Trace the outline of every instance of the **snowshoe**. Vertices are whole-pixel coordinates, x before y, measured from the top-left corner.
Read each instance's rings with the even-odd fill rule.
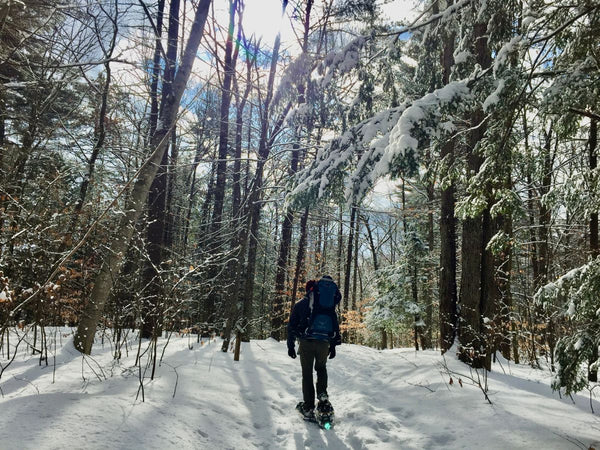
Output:
[[[304,420],[309,421],[316,422],[314,408],[310,409],[305,409],[304,406],[304,402],[299,402],[296,406],[296,410],[297,410]]]
[[[326,395],[321,397],[320,397],[318,405],[316,409],[315,416],[316,421],[321,428],[328,430],[334,427],[334,410]]]

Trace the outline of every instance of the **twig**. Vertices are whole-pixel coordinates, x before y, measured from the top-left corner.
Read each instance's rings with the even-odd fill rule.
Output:
[[[17,378],[17,377],[13,375],[13,378],[16,380],[25,382],[29,384],[34,387],[37,392],[37,394],[40,394],[39,390],[36,385],[35,385],[30,381],[26,379],[22,378]]]
[[[209,373],[211,371],[212,363],[214,356],[214,351],[213,353],[210,360],[208,370]]]
[[[416,368],[420,367],[415,363],[411,361],[407,358],[404,356],[400,354],[398,356],[403,359],[407,361],[408,363],[413,365]]]
[[[144,390],[143,380],[142,373],[141,364],[138,365],[139,379],[139,384],[140,384],[137,392],[135,400],[137,401],[138,398],[141,390],[142,396],[142,401],[143,403],[145,399]]]
[[[450,370],[447,364],[446,360],[444,355],[444,361],[440,366],[445,370],[448,375],[453,375],[467,379],[471,381],[473,385],[478,387],[484,395],[486,401],[491,405],[493,404],[488,396],[487,375],[484,380],[484,385],[482,385],[481,378],[478,370],[476,368],[475,370],[477,374],[477,381],[472,375],[472,367],[471,370],[471,375],[462,374],[458,372]]]
[[[406,383],[412,386],[421,387],[426,389],[433,393],[436,391],[427,386],[417,383],[412,383],[407,381]]]
[[[179,375],[178,377],[177,367],[171,365],[165,362],[164,364],[171,368],[172,368],[176,375],[176,380],[173,393],[172,398],[175,398],[176,390],[177,390]]]
[[[18,341],[15,347],[13,355],[9,362],[5,365],[0,365],[0,381],[4,372],[14,361],[15,360],[19,345],[24,340],[27,335],[27,331],[25,331]],[[10,350],[7,346],[7,351],[9,352]]]
[[[593,406],[593,390],[599,386],[597,384],[590,389],[589,390],[589,398],[590,406],[592,414],[596,414],[595,413]]]
[[[554,432],[552,433],[566,440],[574,445],[579,448],[584,449],[584,450],[588,448],[584,443],[574,438],[570,438],[569,436],[562,435],[558,433]]]
[[[162,362],[164,355],[166,349],[168,345],[173,334],[173,331],[171,331],[168,336],[167,341],[164,346],[162,350],[160,359],[159,360],[159,367],[162,363]]]
[[[102,368],[98,362],[95,359],[88,355],[83,355],[83,358],[90,369],[98,379],[100,381],[106,380],[107,378]],[[102,377],[94,369],[88,361],[87,359],[90,359],[95,363],[99,370]]]

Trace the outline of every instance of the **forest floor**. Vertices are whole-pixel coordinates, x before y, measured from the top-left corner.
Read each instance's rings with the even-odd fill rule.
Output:
[[[112,360],[110,341],[95,344],[92,357],[83,357],[73,349],[70,329],[61,329],[60,333],[49,334],[50,349],[54,349],[52,339],[56,337],[56,354],[49,354],[48,365],[39,365],[39,357],[20,349],[14,361],[4,372],[0,381],[0,449],[304,449],[438,449],[509,449],[513,448],[576,449],[600,448],[600,400],[590,400],[589,394],[562,398],[550,388],[551,372],[522,365],[496,363],[487,378],[490,405],[477,383],[478,375],[452,357],[443,358],[437,352],[402,349],[379,351],[371,348],[345,344],[338,348],[338,357],[328,361],[330,398],[336,410],[336,426],[328,432],[300,419],[294,408],[301,397],[300,361],[287,356],[286,345],[273,340],[253,341],[242,346],[241,361],[234,362],[232,353],[222,353],[219,339],[197,343],[195,338],[172,336],[154,380],[144,380],[144,402],[139,388],[139,370],[134,365],[136,348],[132,346],[119,362]],[[159,358],[167,339],[159,341]],[[4,367],[7,362],[4,354],[0,362]]]

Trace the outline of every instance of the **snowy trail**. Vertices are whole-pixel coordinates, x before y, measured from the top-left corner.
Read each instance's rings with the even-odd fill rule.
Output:
[[[328,432],[299,419],[293,408],[301,396],[299,361],[288,358],[285,345],[271,340],[243,344],[241,361],[234,362],[231,353],[221,353],[219,341],[188,349],[188,338],[173,338],[166,349],[164,360],[154,381],[146,380],[145,402],[134,401],[138,389],[137,370],[131,367],[135,356],[132,352],[119,365],[112,362],[110,347],[96,345],[90,366],[72,348],[69,340],[57,354],[56,382],[52,384],[52,367],[38,366],[35,358],[21,354],[0,380],[0,449],[53,449],[72,448],[91,449],[174,448],[197,449],[420,449],[433,448],[466,449],[548,448],[553,449],[584,448],[600,445],[600,418],[590,413],[589,398],[560,399],[549,387],[550,373],[523,366],[504,365],[505,374],[498,365],[489,376],[490,406],[485,400],[482,392],[463,376],[461,388],[456,374],[452,385],[448,384],[450,377],[441,366],[443,359],[435,352],[415,352],[409,349],[379,351],[354,345],[341,345],[336,358],[328,362],[330,397],[336,409],[336,427]],[[468,374],[468,369],[450,357],[446,362],[452,371]],[[106,372],[108,379],[100,383],[89,367]],[[596,412],[600,412],[600,402],[593,400]]]

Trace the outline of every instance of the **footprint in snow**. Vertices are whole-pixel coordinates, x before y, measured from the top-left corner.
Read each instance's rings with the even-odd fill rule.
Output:
[[[281,414],[285,413],[284,412],[284,410],[280,407],[275,404],[272,404],[271,403],[270,408],[276,411]]]

